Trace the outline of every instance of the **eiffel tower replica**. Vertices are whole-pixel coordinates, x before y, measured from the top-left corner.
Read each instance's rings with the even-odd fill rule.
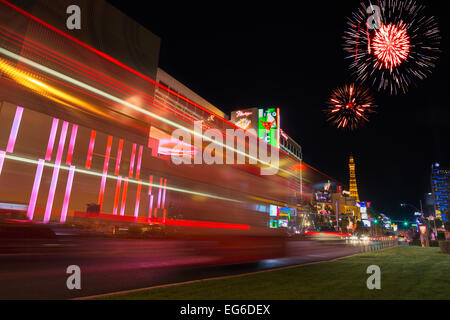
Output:
[[[354,159],[352,155],[350,155],[349,164],[349,171],[350,175],[349,186],[350,197],[354,197],[356,200],[356,202],[360,202],[359,197],[358,191],[357,184],[355,169],[355,163]]]

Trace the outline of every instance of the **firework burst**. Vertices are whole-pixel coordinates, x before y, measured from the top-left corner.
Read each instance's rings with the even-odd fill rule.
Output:
[[[389,91],[392,95],[401,92],[406,93],[410,84],[426,78],[432,71],[438,58],[440,37],[440,33],[435,20],[433,16],[427,17],[424,12],[426,7],[417,4],[414,0],[375,0],[368,4],[361,3],[361,7],[348,19],[348,27],[344,34],[344,49],[348,54],[347,58],[351,60],[350,68],[356,75],[358,81],[368,83],[379,91]],[[367,23],[377,21],[377,26]],[[379,8],[379,12],[374,10],[375,5]],[[370,19],[376,17],[376,21]]]
[[[353,84],[349,84],[334,90],[328,102],[328,107],[324,111],[327,117],[327,120],[339,129],[345,129],[354,130],[368,122],[369,122],[369,115],[375,112],[375,106],[373,97],[369,89]]]

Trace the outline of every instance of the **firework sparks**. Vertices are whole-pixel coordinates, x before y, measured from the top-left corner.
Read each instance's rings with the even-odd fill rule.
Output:
[[[414,0],[379,0],[367,5],[362,3],[360,8],[348,20],[348,27],[344,34],[344,50],[348,53],[348,57],[351,61],[350,68],[355,74],[359,82],[366,82],[380,91],[386,90],[394,94],[401,92],[406,93],[410,84],[416,81],[425,79],[432,71],[438,58],[440,37],[440,33],[434,18],[425,16],[425,7],[417,4]],[[370,4],[380,7],[378,28],[371,29],[367,23],[369,18],[373,13]]]
[[[376,31],[372,43],[374,55],[378,58],[380,69],[382,65],[385,69],[389,69],[392,73],[393,69],[399,66],[402,62],[406,60],[409,54],[410,48],[410,44],[409,37],[403,24],[398,26],[393,24],[389,25],[383,25],[380,29]]]
[[[375,112],[374,110],[375,106],[374,101],[369,89],[352,84],[335,89],[333,92],[329,100],[327,109],[324,110],[328,121],[334,125],[339,129],[345,129],[354,130],[368,122],[369,122],[369,115]]]

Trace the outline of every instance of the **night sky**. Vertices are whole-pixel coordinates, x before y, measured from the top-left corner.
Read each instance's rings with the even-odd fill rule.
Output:
[[[427,13],[434,15],[438,22],[442,37],[440,58],[431,77],[410,88],[409,93],[396,96],[375,92],[378,112],[367,126],[354,132],[341,132],[328,124],[322,111],[333,88],[353,80],[342,46],[347,17],[358,8],[360,1],[313,1],[309,4],[276,1],[267,3],[240,1],[193,3],[135,1],[109,0],[113,4],[161,38],[160,67],[194,91],[227,113],[237,109],[258,106],[276,106],[281,108],[281,128],[302,145],[305,162],[334,177],[348,186],[348,158],[351,151],[355,157],[360,200],[371,201],[376,209],[394,218],[412,217],[411,209],[400,208],[400,202],[408,202],[416,206],[430,190],[430,167],[433,161],[448,166],[450,157],[449,64],[449,2],[440,0],[419,2],[427,5]]]

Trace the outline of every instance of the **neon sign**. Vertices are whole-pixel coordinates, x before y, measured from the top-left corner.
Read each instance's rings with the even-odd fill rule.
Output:
[[[254,112],[248,111],[236,111],[236,116],[237,118],[242,117],[246,117],[254,114],[252,113]]]

